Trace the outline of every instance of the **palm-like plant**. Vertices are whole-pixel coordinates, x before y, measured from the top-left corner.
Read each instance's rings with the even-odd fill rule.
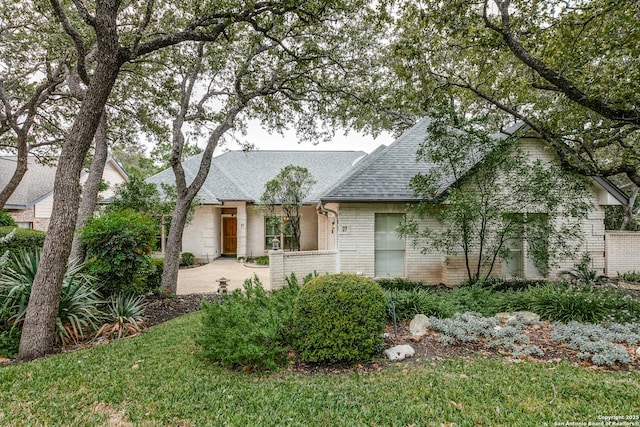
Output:
[[[105,314],[106,318],[106,323],[97,331],[96,336],[116,337],[120,338],[124,336],[135,335],[141,333],[145,328],[145,321],[144,310],[146,306],[143,296],[123,293],[119,293],[113,295],[107,305]]]
[[[60,302],[56,322],[56,338],[63,346],[72,342],[77,343],[88,332],[95,331],[100,320],[105,314],[99,309],[102,301],[93,283],[95,278],[82,272],[84,265],[72,263],[68,266],[63,283]],[[40,252],[21,250],[13,254],[9,265],[0,276],[0,300],[6,321],[12,329],[21,327],[25,315],[33,281],[36,274],[40,258]]]

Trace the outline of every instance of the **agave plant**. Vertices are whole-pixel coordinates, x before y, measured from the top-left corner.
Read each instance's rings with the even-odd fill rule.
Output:
[[[103,336],[113,338],[121,338],[125,336],[140,334],[145,328],[145,321],[144,310],[146,306],[143,296],[123,293],[113,294],[107,305],[106,311],[107,323],[102,325],[96,334],[96,337]]]
[[[600,274],[594,269],[590,268],[591,258],[588,254],[584,254],[580,262],[576,266],[575,268],[565,271],[561,271],[559,274],[560,277],[565,279],[572,283],[576,284],[599,285],[605,284],[609,282],[609,277]]]
[[[56,337],[59,343],[64,346],[72,342],[76,343],[89,332],[95,331],[100,320],[104,315],[100,309],[101,300],[97,290],[94,285],[94,278],[82,272],[84,265],[73,263],[68,266],[64,277],[58,313],[56,319]],[[2,309],[11,328],[20,328],[24,319],[33,281],[36,274],[40,258],[40,252],[21,250],[13,254],[8,266],[0,277],[0,301],[2,301]]]

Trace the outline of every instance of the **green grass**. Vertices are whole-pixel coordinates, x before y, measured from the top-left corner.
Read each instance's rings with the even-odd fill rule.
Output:
[[[637,415],[637,391],[640,387],[640,372],[603,372],[584,369],[566,364],[546,364],[533,362],[513,363],[502,360],[464,359],[460,358],[434,363],[425,362],[412,366],[398,365],[379,373],[334,375],[315,374],[307,376],[284,372],[255,374],[229,371],[208,363],[198,356],[199,352],[193,341],[193,335],[200,326],[200,313],[193,313],[158,326],[141,336],[90,349],[0,368],[0,425],[106,425],[110,416],[142,426],[169,425],[296,426],[376,425],[380,426],[435,425],[454,422],[459,426],[540,425],[571,421],[579,422],[597,421],[598,415]]]

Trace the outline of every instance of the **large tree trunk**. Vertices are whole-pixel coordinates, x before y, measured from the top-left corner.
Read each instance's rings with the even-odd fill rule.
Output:
[[[54,183],[54,196],[51,220],[45,241],[38,270],[33,283],[22,332],[18,356],[23,359],[31,359],[44,356],[53,349],[55,324],[62,284],[74,234],[80,199],[80,188],[79,179],[85,157],[92,141],[109,95],[117,78],[119,69],[117,37],[114,26],[113,33],[98,31],[99,50],[96,68],[70,133],[63,146]]]
[[[95,210],[96,207],[104,170],[108,156],[107,126],[106,111],[102,115],[94,138],[95,146],[94,157],[91,166],[88,178],[83,188],[81,201],[76,226],[76,232],[73,240],[70,258],[71,261],[76,260],[80,262],[84,261],[86,249],[85,245],[81,242],[78,236],[79,230],[84,227]]]

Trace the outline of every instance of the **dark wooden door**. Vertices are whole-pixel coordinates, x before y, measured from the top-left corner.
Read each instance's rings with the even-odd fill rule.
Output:
[[[236,254],[237,250],[237,219],[234,217],[223,217],[223,248],[222,253],[226,255]]]

